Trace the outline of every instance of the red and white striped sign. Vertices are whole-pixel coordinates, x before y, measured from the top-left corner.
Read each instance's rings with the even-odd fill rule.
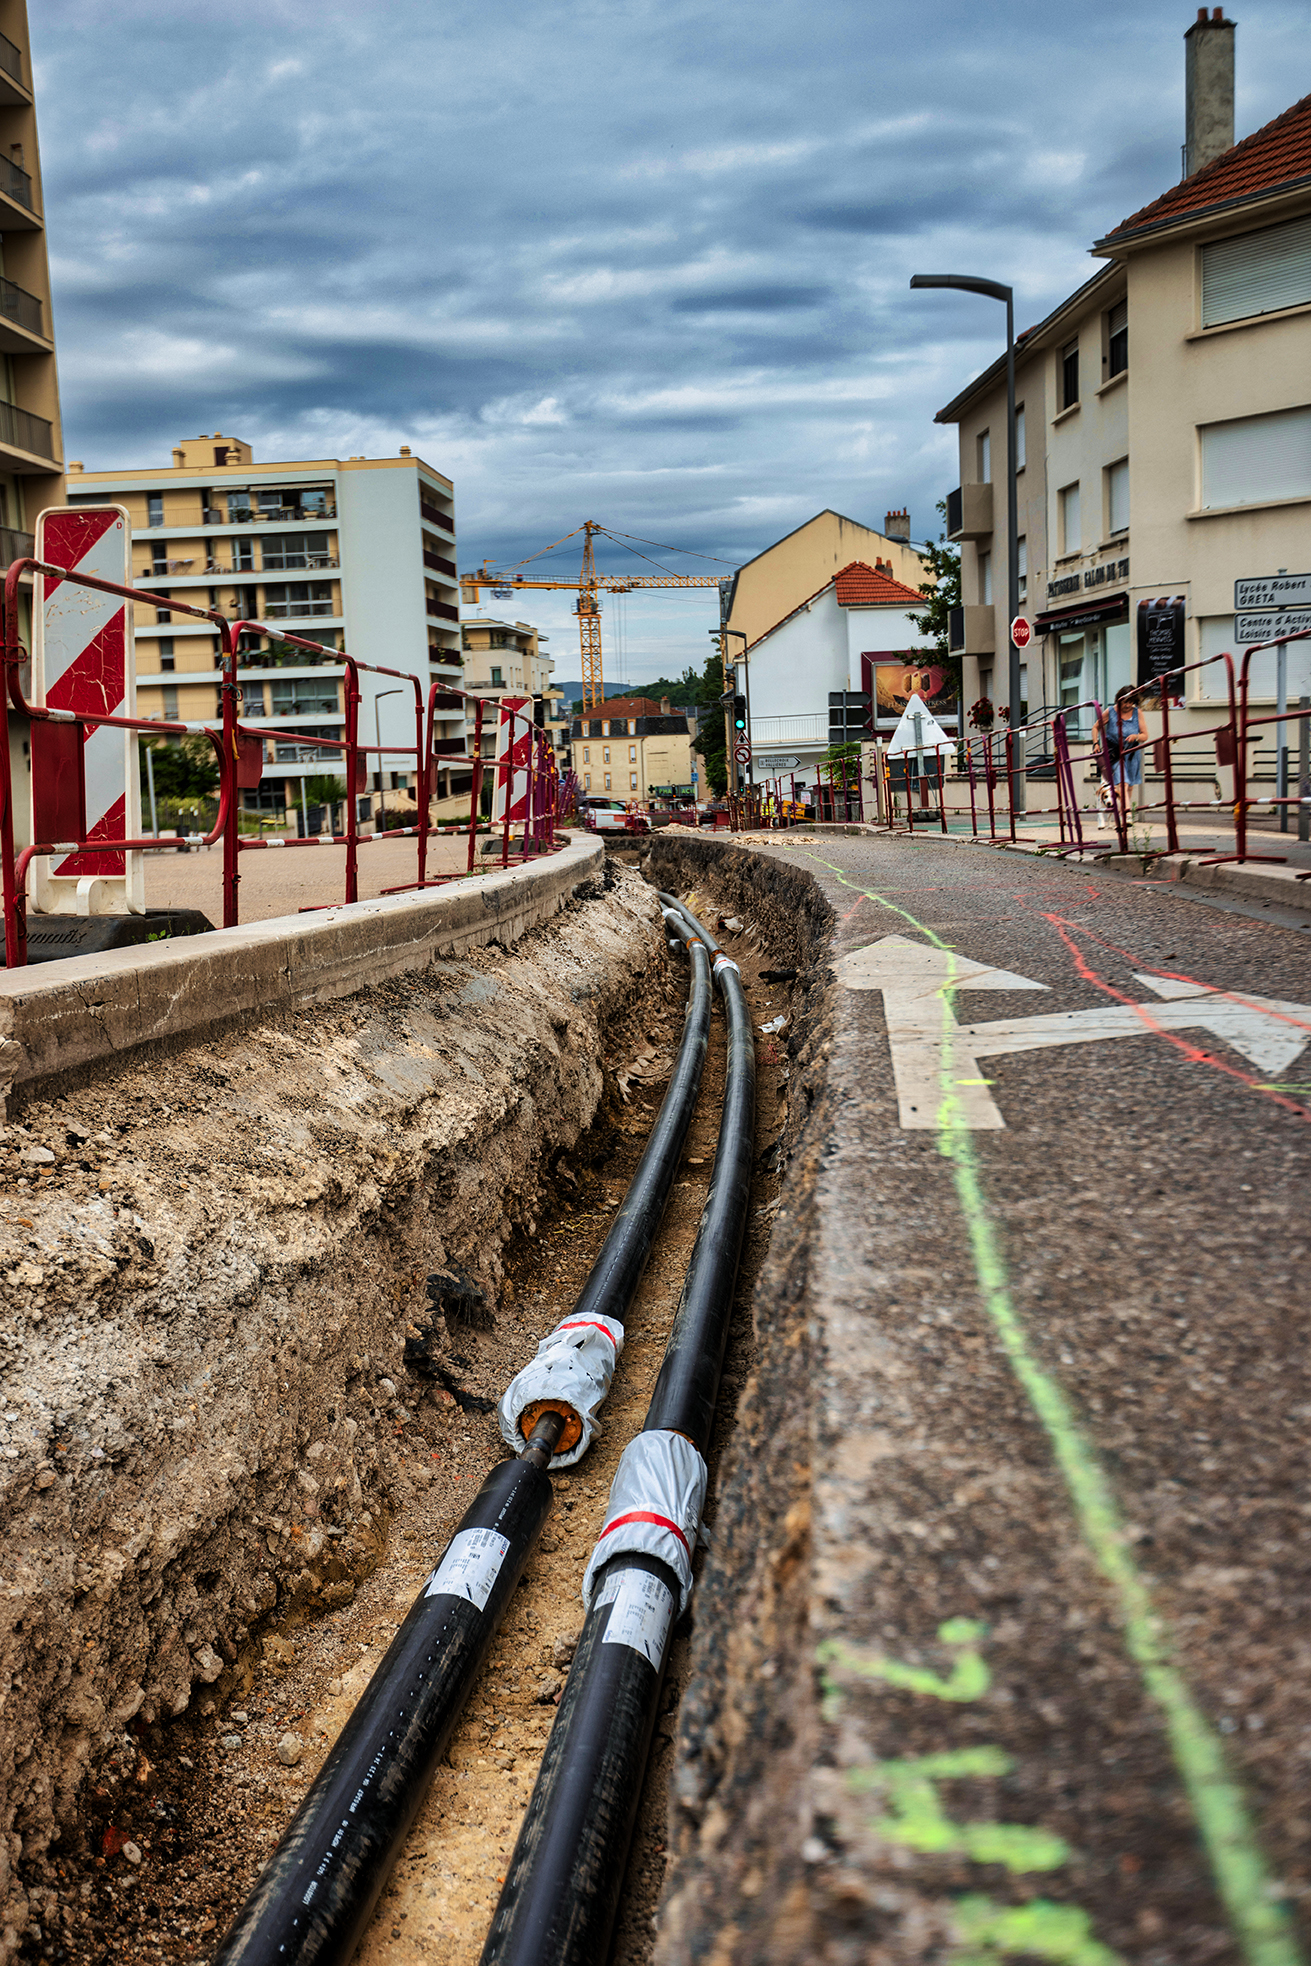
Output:
[[[497,739],[493,821],[500,822],[506,818],[506,791],[509,790],[509,819],[511,824],[527,820],[529,772],[532,748],[531,699],[504,697],[501,702]],[[502,769],[509,764],[508,774]]]
[[[136,715],[134,644],[130,602],[39,573],[34,579],[33,694],[37,705],[89,714]],[[48,913],[113,914],[144,911],[143,855],[89,851],[35,862],[32,899],[37,910]],[[39,560],[124,585],[131,583],[130,522],[123,507],[109,505],[90,508],[51,508],[38,516],[34,552]],[[83,746],[88,840],[141,836],[140,797],[135,734],[112,726],[88,730]]]

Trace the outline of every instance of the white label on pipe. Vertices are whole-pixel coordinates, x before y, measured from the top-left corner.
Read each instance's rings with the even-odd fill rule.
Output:
[[[456,1534],[427,1586],[425,1597],[448,1595],[464,1599],[484,1611],[510,1545],[509,1540],[490,1529],[462,1530]]]
[[[625,1569],[607,1579],[596,1601],[597,1607],[608,1604],[613,1606],[602,1642],[627,1645],[645,1657],[655,1670],[660,1671],[673,1616],[674,1595],[661,1580],[645,1571]]]

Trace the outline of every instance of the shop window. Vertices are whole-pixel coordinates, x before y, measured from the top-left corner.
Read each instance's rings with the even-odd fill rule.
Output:
[[[1085,641],[1083,634],[1068,634],[1059,636],[1058,649],[1060,707],[1065,714],[1067,736],[1073,739],[1079,737],[1079,717],[1072,707],[1079,704],[1084,693],[1082,685]]]

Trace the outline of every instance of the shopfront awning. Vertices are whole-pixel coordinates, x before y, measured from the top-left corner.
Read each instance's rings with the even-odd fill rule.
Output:
[[[1094,600],[1077,602],[1065,609],[1048,610],[1037,615],[1034,622],[1035,633],[1043,635],[1059,632],[1075,632],[1092,627],[1105,626],[1120,620],[1127,621],[1129,601],[1126,592]]]

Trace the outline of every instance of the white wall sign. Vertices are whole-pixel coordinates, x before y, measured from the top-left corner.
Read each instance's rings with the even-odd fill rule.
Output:
[[[1280,574],[1275,576],[1237,579],[1234,585],[1234,605],[1236,611],[1278,608],[1311,604],[1311,573],[1294,575]]]

